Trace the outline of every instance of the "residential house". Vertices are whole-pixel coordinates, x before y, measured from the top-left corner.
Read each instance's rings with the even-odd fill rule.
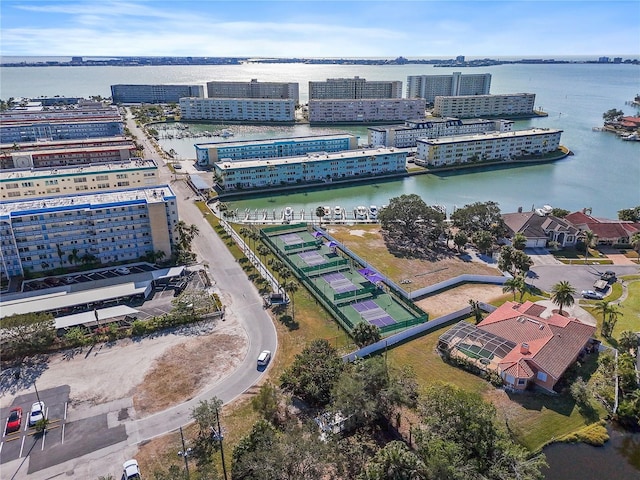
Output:
[[[535,211],[527,212],[508,213],[501,215],[507,228],[507,233],[504,240],[509,244],[515,234],[520,233],[526,237],[526,248],[536,248],[547,247],[550,242],[555,242],[561,247],[575,246],[579,230],[569,222],[563,219],[547,213],[547,210],[541,209]]]
[[[611,245],[630,246],[631,237],[636,233],[640,231],[640,223],[627,221],[598,218],[592,216],[583,211],[574,212],[566,216],[564,219],[572,224],[581,231],[592,231],[597,237],[598,245]]]

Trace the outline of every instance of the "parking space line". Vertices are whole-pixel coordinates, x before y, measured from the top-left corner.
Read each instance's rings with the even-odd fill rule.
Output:
[[[65,425],[67,424],[63,424],[62,427],[61,440],[61,444],[64,444],[65,429]]]
[[[0,453],[1,453],[3,445],[4,445],[4,442],[0,442]]]
[[[45,441],[46,435],[46,431],[47,430],[43,431],[42,440],[42,444],[41,451],[44,450]]]
[[[23,436],[22,439],[21,445],[20,449],[19,458],[22,457],[23,450],[24,444],[26,437],[27,436]]]
[[[64,419],[66,422],[67,414],[68,402],[65,402],[64,415]]]

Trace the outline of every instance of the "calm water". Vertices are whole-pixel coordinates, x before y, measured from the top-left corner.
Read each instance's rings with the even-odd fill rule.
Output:
[[[500,170],[413,177],[397,181],[298,194],[254,198],[232,203],[234,208],[282,208],[286,206],[312,211],[320,204],[341,205],[347,208],[357,205],[386,204],[390,198],[406,193],[419,193],[427,202],[445,205],[449,209],[475,201],[496,200],[504,211],[548,204],[573,210],[592,206],[595,215],[615,217],[618,209],[640,205],[640,142],[622,142],[610,134],[592,131],[592,127],[602,125],[602,112],[615,107],[630,115],[636,112],[624,103],[640,91],[640,67],[627,65],[572,64],[568,65],[505,65],[483,68],[438,68],[416,65],[390,66],[343,66],[288,64],[247,64],[236,66],[78,67],[3,68],[1,74],[1,98],[46,95],[82,96],[99,95],[110,96],[110,85],[118,83],[187,83],[202,84],[214,80],[232,80],[287,81],[300,83],[301,103],[308,100],[308,81],[359,75],[369,80],[402,80],[405,84],[407,75],[426,74],[444,74],[456,71],[492,74],[491,93],[536,92],[536,105],[550,114],[547,118],[518,122],[518,128],[533,126],[563,129],[562,143],[574,151],[576,155],[552,164]],[[286,128],[239,128],[234,139],[303,135],[321,132],[306,125]],[[167,142],[166,149],[174,148],[183,158],[195,158],[193,143],[206,140],[201,138]],[[366,128],[348,128],[354,132],[366,140]]]
[[[640,205],[640,143],[620,141],[612,135],[592,131],[592,127],[602,125],[602,113],[611,108],[622,109],[628,116],[637,112],[624,104],[640,92],[640,68],[628,65],[577,64],[573,65],[504,65],[479,69],[441,68],[414,65],[396,66],[353,66],[248,64],[237,66],[85,67],[3,68],[0,73],[0,96],[5,99],[11,97],[110,95],[110,85],[120,83],[163,83],[202,84],[214,80],[248,81],[253,78],[263,81],[299,82],[301,103],[308,101],[308,81],[358,75],[369,80],[401,80],[406,84],[407,75],[445,74],[457,71],[492,74],[491,93],[531,92],[537,95],[536,106],[549,113],[549,117],[519,122],[517,129],[532,126],[563,129],[562,143],[575,151],[574,156],[552,164],[495,170],[412,177],[402,180],[288,195],[256,197],[232,203],[233,208],[269,209],[287,206],[312,211],[319,205],[341,205],[349,209],[357,205],[386,204],[390,198],[406,193],[418,193],[429,203],[451,207],[477,201],[495,200],[506,211],[548,204],[573,210],[591,206],[595,215],[615,218],[619,209]],[[547,475],[548,480],[638,478],[640,441],[637,435],[624,435],[614,432],[611,443],[599,449],[583,445],[555,445],[545,450],[551,468]],[[335,130],[298,125],[293,127],[231,127],[236,133],[235,139],[252,139],[307,135]],[[195,158],[193,143],[212,139],[199,138],[165,141],[165,149],[174,148],[183,158]],[[366,127],[337,128],[354,133],[366,142]],[[192,127],[196,130],[215,130],[212,126]]]

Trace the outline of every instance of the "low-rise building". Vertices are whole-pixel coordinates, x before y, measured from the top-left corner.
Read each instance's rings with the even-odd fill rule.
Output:
[[[389,98],[385,99],[343,99],[309,100],[309,123],[355,123],[378,122],[401,122],[409,119],[424,118],[426,105],[424,99],[400,99]]]
[[[419,139],[417,145],[416,164],[425,166],[440,167],[484,161],[506,161],[522,159],[535,159],[559,149],[562,130],[533,128],[533,129],[504,132],[492,132],[475,135],[465,135],[432,139]]]
[[[576,245],[579,230],[566,220],[552,215],[543,209],[529,212],[505,213],[502,217],[507,228],[506,242],[510,243],[514,235],[518,233],[523,234],[526,238],[526,248],[543,248],[548,246],[549,242],[555,242],[560,247],[567,247]]]
[[[262,159],[303,155],[313,152],[331,152],[356,149],[358,145],[358,137],[350,134],[339,134],[335,135],[322,135],[303,137],[223,142],[199,144],[195,144],[197,163],[201,166],[209,166],[219,161],[233,161],[251,159]]]
[[[26,168],[38,168],[57,167],[126,161],[135,156],[136,147],[133,142],[122,137],[113,137],[109,138],[80,141],[33,142],[22,144],[17,148],[12,145],[1,145],[0,150],[0,165],[3,169]]]
[[[231,99],[235,98],[274,99],[293,99],[297,105],[299,102],[299,84],[291,82],[260,82],[256,79],[252,79],[250,82],[228,81],[215,81],[207,82],[207,94],[208,98],[226,98]]]
[[[418,138],[437,138],[445,136],[468,135],[494,131],[504,132],[513,130],[513,121],[505,120],[468,119],[464,120],[453,118],[434,118],[406,121],[404,125],[392,125],[368,127],[368,139],[370,145],[403,148],[416,147]]]
[[[231,99],[223,98],[189,98],[180,98],[181,119],[191,121],[201,120],[220,121],[278,122],[294,122],[296,101],[292,99],[263,99],[235,98]]]
[[[434,116],[445,117],[471,118],[484,117],[529,117],[534,116],[535,94],[529,93],[516,93],[514,94],[482,95],[452,96],[436,96],[434,103],[434,108],[432,112]]]
[[[214,173],[218,186],[223,190],[256,189],[299,184],[329,182],[351,178],[361,178],[387,174],[392,174],[406,171],[406,153],[390,148],[352,150],[329,153],[313,153],[303,156],[285,157],[266,160],[222,161],[214,164]]]
[[[150,103],[154,104],[161,103],[178,103],[180,98],[185,97],[204,97],[204,89],[203,85],[172,85],[162,84],[158,85],[132,84],[119,84],[115,85],[111,85],[112,103]]]
[[[598,245],[618,245],[627,247],[631,245],[631,238],[635,234],[640,232],[640,222],[625,221],[614,219],[597,218],[584,212],[573,212],[566,216],[565,220],[569,222],[581,231],[590,231],[596,234]]]
[[[165,185],[161,186],[114,191],[109,191],[14,201],[3,201],[0,205],[0,232],[2,239],[0,247],[0,277],[24,276],[25,272],[39,272],[86,262],[107,264],[113,262],[132,261],[152,252],[162,251],[168,258],[171,254],[175,239],[175,227],[178,221],[177,199],[171,187]]]
[[[146,187],[158,184],[158,166],[154,160],[147,160],[135,159],[117,163],[99,164],[84,166],[63,167],[50,169],[17,169],[0,171],[0,194],[3,200],[8,199],[20,199],[56,196],[64,196],[80,192],[137,188]]]

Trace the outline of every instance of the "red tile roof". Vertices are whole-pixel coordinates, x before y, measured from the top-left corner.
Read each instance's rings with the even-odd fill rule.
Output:
[[[598,236],[599,240],[617,240],[620,238],[628,238],[640,230],[640,224],[637,223],[618,220],[602,219],[593,217],[580,212],[573,212],[564,218],[576,226],[581,226],[591,231]]]
[[[539,316],[542,312],[539,307],[531,302],[520,304],[513,302],[506,302],[476,326],[481,329],[516,343],[516,347],[507,354],[500,363],[503,369],[518,371],[530,378],[526,368],[522,366],[523,362],[532,370],[542,370],[557,380],[571,364],[595,332],[595,327],[581,323],[576,319],[555,314],[546,319]],[[528,345],[527,353],[522,353],[521,349],[523,342]]]

